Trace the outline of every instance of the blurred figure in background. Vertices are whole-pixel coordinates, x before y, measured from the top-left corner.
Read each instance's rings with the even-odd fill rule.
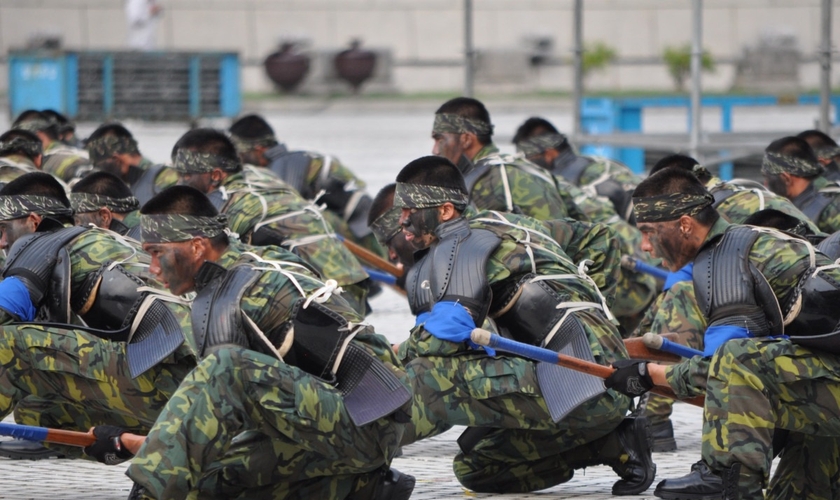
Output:
[[[125,7],[126,17],[128,24],[128,44],[131,49],[142,51],[151,51],[156,49],[156,33],[158,21],[163,8],[156,0],[125,0]]]

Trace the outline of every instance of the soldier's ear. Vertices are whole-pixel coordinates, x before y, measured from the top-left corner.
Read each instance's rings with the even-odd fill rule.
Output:
[[[113,218],[110,210],[105,207],[99,208],[99,215],[102,221],[103,228],[108,229]]]

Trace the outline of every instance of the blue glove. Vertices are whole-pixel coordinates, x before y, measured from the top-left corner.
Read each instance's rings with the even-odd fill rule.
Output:
[[[15,276],[11,276],[0,282],[0,309],[4,310],[8,313],[16,317],[18,321],[27,322],[34,320],[36,314],[36,310],[31,300],[29,291],[21,280]]]
[[[437,338],[457,343],[467,341],[470,346],[474,348],[480,347],[470,340],[471,331],[476,328],[476,326],[472,317],[466,309],[460,303],[444,301],[436,303],[425,319],[424,329]],[[486,352],[494,357],[495,350],[485,347]]]

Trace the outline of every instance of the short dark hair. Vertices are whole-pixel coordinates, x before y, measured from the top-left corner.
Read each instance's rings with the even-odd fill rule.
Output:
[[[381,189],[372,200],[371,208],[370,208],[367,221],[368,227],[378,218],[384,214],[393,207],[394,201],[394,196],[396,187],[396,183],[390,183]]]
[[[659,171],[668,168],[678,168],[690,172],[698,178],[704,184],[711,179],[711,175],[699,175],[694,169],[694,167],[700,164],[695,158],[681,154],[671,154],[657,161],[650,171],[649,175],[653,175]]]
[[[87,140],[90,141],[105,137],[133,138],[132,133],[124,126],[120,123],[114,122],[101,124],[96,130],[94,130],[90,135]]]
[[[828,135],[819,130],[811,129],[800,133],[796,136],[806,141],[814,150],[829,147],[835,147],[838,145],[836,141]]]
[[[173,161],[178,150],[183,148],[189,150],[201,153],[209,153],[220,156],[233,162],[240,166],[232,172],[238,172],[242,169],[239,157],[234,145],[230,139],[223,131],[210,128],[196,128],[185,133],[175,144],[172,151],[172,157]]]
[[[18,129],[11,129],[0,135],[0,143],[12,141],[14,139],[19,138],[37,145],[39,149],[42,147],[41,141],[35,133],[26,130]],[[17,154],[25,156],[31,160],[34,161],[38,155],[32,155],[30,150],[21,146],[19,147],[11,147],[6,149],[1,153],[4,155],[8,155]]]
[[[115,198],[127,198],[134,195],[128,185],[116,176],[108,172],[100,171],[94,171],[85,176],[72,187],[72,193],[84,193],[96,195],[107,196]]]
[[[70,132],[75,130],[75,126],[72,121],[68,119],[65,115],[55,110],[51,109],[43,110],[42,109],[42,113],[56,123],[58,127],[58,132],[61,133]]]
[[[455,114],[464,117],[483,121],[491,125],[490,115],[483,103],[474,98],[462,97],[458,97],[449,100],[439,107],[435,113],[438,114],[444,113],[449,114]],[[487,134],[477,135],[477,139],[481,144],[485,145],[492,142],[492,131]]]
[[[13,195],[33,195],[46,197],[56,199],[67,208],[71,208],[71,204],[67,196],[63,187],[56,178],[49,174],[44,172],[30,172],[19,177],[11,181],[0,190],[0,196]],[[72,218],[55,216],[55,218],[64,222],[72,222]]]
[[[188,186],[177,185],[166,189],[153,197],[141,207],[140,213],[145,215],[164,214],[178,214],[211,217],[217,216],[219,212],[210,200],[202,193],[196,189]],[[216,247],[221,247],[229,245],[229,239],[225,232],[209,240]]]
[[[818,159],[811,146],[802,138],[794,136],[789,136],[773,141],[765,150],[764,152],[775,153],[807,161],[813,163],[818,164]],[[803,178],[812,179],[818,177],[819,173],[814,174]]]
[[[708,193],[705,187],[693,173],[677,167],[670,167],[661,170],[643,180],[635,189],[633,193],[633,198],[645,198],[678,193],[696,195],[701,196]],[[717,210],[710,205],[694,216],[697,221],[706,226],[710,226],[720,218]]]
[[[529,117],[523,124],[519,126],[513,138],[512,142],[516,144],[524,140],[532,137],[549,133],[554,134],[560,134],[560,132],[546,119],[539,117]]]
[[[41,120],[49,124],[46,126],[39,129],[39,131],[43,133],[52,140],[57,140],[59,136],[59,130],[57,122],[51,117],[38,110],[28,109],[19,114],[13,123],[12,128],[15,128],[28,121]]]
[[[458,190],[464,194],[469,195],[463,176],[456,166],[450,161],[444,157],[429,155],[414,160],[405,166],[399,173],[396,179],[397,183],[408,183],[444,187]]]
[[[275,136],[274,130],[262,116],[255,114],[250,114],[237,119],[229,128],[229,132],[233,135],[247,139],[253,139],[268,136]]]

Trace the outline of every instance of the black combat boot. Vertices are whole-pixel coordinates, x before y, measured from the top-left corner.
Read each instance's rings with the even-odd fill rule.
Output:
[[[643,416],[627,416],[616,430],[622,450],[622,455],[628,455],[627,459],[609,464],[622,479],[613,484],[612,495],[637,495],[648,489],[655,478],[656,466],[652,460],[650,427],[647,418]]]
[[[741,464],[737,463],[719,473],[711,470],[705,462],[701,461],[692,465],[690,473],[680,478],[663,480],[657,486],[654,492],[656,497],[668,500],[738,500],[738,482]]]
[[[136,483],[134,483],[127,500],[151,500],[154,498],[148,495],[146,488]]]
[[[673,426],[670,419],[665,421],[656,423],[651,425],[652,440],[652,452],[672,452],[677,450],[677,445],[674,436]]]
[[[414,477],[410,475],[402,473],[395,469],[391,468],[382,473],[379,486],[376,492],[375,500],[408,500],[412,494],[416,481]]]
[[[0,457],[4,457],[15,460],[38,460],[52,458],[65,458],[64,454],[57,450],[43,446],[41,443],[22,439],[11,439],[13,440],[0,441]]]

